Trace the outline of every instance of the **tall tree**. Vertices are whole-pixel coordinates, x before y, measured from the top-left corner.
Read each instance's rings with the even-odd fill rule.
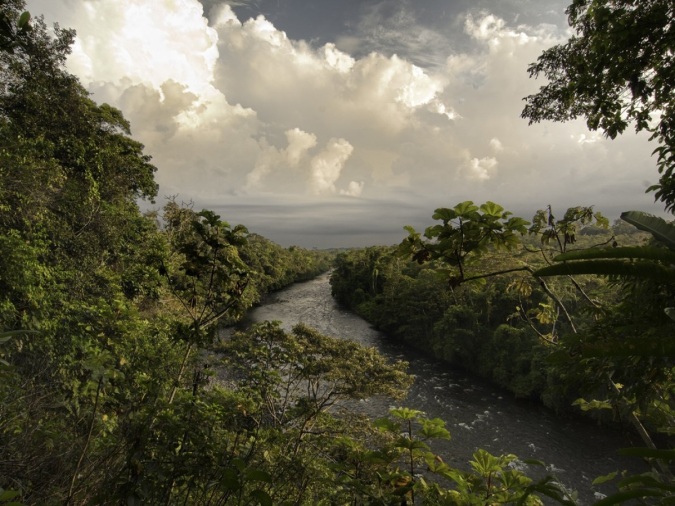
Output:
[[[535,63],[529,66],[530,77],[544,76],[549,82],[536,93],[525,98],[526,105],[521,115],[532,123],[544,120],[564,121],[584,117],[590,130],[602,130],[608,137],[613,138],[622,133],[632,124],[637,132],[647,131],[658,145],[655,150],[660,178],[658,184],[649,188],[668,210],[675,211],[675,72],[675,4],[670,0],[574,0],[567,10],[569,24],[576,33],[564,44],[557,45],[543,52]]]

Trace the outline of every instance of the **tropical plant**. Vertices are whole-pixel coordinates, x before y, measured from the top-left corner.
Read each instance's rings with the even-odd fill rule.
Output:
[[[431,445],[438,440],[450,440],[450,434],[445,427],[445,422],[437,418],[429,418],[424,412],[404,407],[390,408],[389,416],[375,420],[373,424],[385,438],[384,442],[374,448],[358,446],[351,441],[344,478],[338,483],[352,492],[355,504],[445,504],[474,505],[499,504],[542,505],[541,496],[546,496],[561,504],[572,506],[576,503],[570,494],[549,475],[536,482],[517,469],[518,458],[513,454],[494,456],[483,450],[477,450],[469,464],[471,470],[460,470],[445,463],[443,457],[434,451]],[[364,475],[364,468],[378,479],[368,478],[357,481],[352,478]],[[539,462],[527,461],[532,465],[543,465]]]
[[[464,201],[451,209],[445,208],[436,209],[432,219],[443,222],[427,228],[423,235],[426,241],[410,225],[404,228],[410,235],[400,244],[400,254],[421,263],[432,260],[439,261],[456,271],[448,271],[450,285],[456,285],[479,278],[485,278],[484,274],[473,277],[467,271],[468,263],[476,260],[490,249],[511,249],[519,244],[518,235],[526,235],[528,222],[515,216],[497,204],[490,202],[477,206],[470,201]]]
[[[555,264],[536,271],[535,275],[546,276],[581,274],[595,274],[609,277],[622,287],[623,299],[620,304],[582,334],[566,340],[563,345],[568,352],[574,354],[576,366],[585,368],[587,379],[601,384],[605,377],[611,387],[606,393],[610,399],[587,401],[581,398],[577,403],[585,410],[616,406],[633,421],[648,448],[628,450],[629,454],[642,457],[649,456],[661,470],[652,474],[626,477],[620,483],[621,492],[608,498],[603,504],[614,504],[633,497],[654,496],[667,503],[675,493],[675,486],[670,469],[673,451],[658,449],[638,418],[659,432],[672,435],[675,430],[675,412],[672,397],[675,387],[672,376],[675,353],[672,336],[675,295],[673,288],[675,260],[675,225],[660,218],[640,212],[632,211],[621,214],[622,219],[653,235],[653,241],[645,246],[598,248],[565,253],[554,258]],[[567,361],[561,354],[558,359]]]

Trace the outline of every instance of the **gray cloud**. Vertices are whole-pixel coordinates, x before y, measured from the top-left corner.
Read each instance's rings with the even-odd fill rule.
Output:
[[[214,203],[209,206],[230,223],[243,223],[253,232],[259,233],[285,246],[297,244],[309,247],[355,247],[373,245],[385,245],[398,244],[406,235],[403,226],[407,224],[420,227],[427,223],[430,213],[422,206],[418,206],[402,201],[329,199],[321,202],[295,201],[291,206],[286,200],[270,196],[267,202],[259,201],[244,203],[234,200],[219,204]]]

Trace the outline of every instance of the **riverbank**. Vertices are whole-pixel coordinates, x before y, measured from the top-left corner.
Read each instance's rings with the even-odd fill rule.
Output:
[[[514,399],[503,391],[434,360],[389,339],[364,320],[337,304],[331,296],[327,273],[311,281],[295,284],[266,298],[265,304],[251,311],[243,322],[248,324],[269,320],[281,321],[283,328],[289,329],[297,323],[305,323],[330,336],[352,339],[366,346],[373,346],[392,359],[402,359],[410,362],[409,371],[417,378],[407,398],[400,404],[426,412],[429,417],[444,419],[452,436],[451,441],[440,444],[438,450],[448,464],[463,468],[479,447],[495,454],[515,453],[521,460],[534,459],[547,463],[544,472],[551,472],[569,488],[577,490],[582,501],[588,504],[595,499],[595,493],[607,493],[612,486],[592,486],[593,479],[614,471],[639,467],[639,461],[617,457],[616,449],[634,445],[619,431],[602,428],[588,421],[561,417],[540,405]],[[383,416],[391,406],[378,398],[361,401],[361,407],[374,418]],[[527,472],[538,472],[536,465]]]

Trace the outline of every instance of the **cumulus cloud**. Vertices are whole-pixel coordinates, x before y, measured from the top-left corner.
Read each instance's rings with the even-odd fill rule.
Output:
[[[465,31],[476,39],[485,41],[498,40],[504,36],[503,33],[505,25],[505,21],[493,15],[484,12],[478,19],[475,19],[473,15],[469,14],[466,18],[465,25]]]
[[[192,91],[207,91],[218,55],[216,31],[208,26],[200,3],[193,0],[166,0],[162,2],[139,2],[127,0],[107,1],[84,0],[80,6],[71,5],[78,15],[77,26],[78,37],[69,63],[72,70],[85,82],[101,81],[114,83],[123,78],[134,83],[149,83],[158,88],[169,79],[184,84]]]
[[[586,144],[592,144],[597,142],[601,140],[601,136],[596,132],[588,134],[584,133],[576,135],[572,135],[571,138],[581,145]]]
[[[364,181],[350,181],[350,182],[346,190],[340,190],[340,194],[353,197],[357,197],[361,195],[364,185]]]
[[[489,144],[492,149],[497,152],[503,151],[503,145],[499,139],[495,137],[490,140]]]
[[[375,52],[357,60],[339,50],[331,43],[316,50],[303,41],[293,41],[282,32],[272,30],[272,26],[263,16],[240,23],[232,22],[233,13],[225,4],[213,24],[218,33],[220,57],[216,69],[216,80],[219,88],[225,90],[229,100],[254,108],[261,119],[269,122],[292,123],[323,138],[342,137],[364,138],[368,141],[397,134],[406,128],[411,115],[416,109],[431,103],[442,88],[441,82],[415,65],[394,55],[389,58]]]
[[[285,132],[287,145],[284,149],[278,149],[273,146],[269,146],[265,140],[261,140],[261,150],[256,160],[254,169],[247,174],[245,190],[266,189],[276,189],[273,181],[271,185],[264,180],[274,170],[281,172],[280,177],[292,179],[293,175],[290,170],[298,167],[301,161],[307,157],[308,151],[317,144],[316,136],[295,128]]]
[[[312,192],[317,195],[336,192],[335,184],[339,177],[345,163],[353,151],[352,145],[344,139],[331,139],[325,149],[311,160],[311,171],[310,188]]]
[[[567,38],[564,28],[547,25],[515,25],[490,12],[459,13],[454,19],[455,39],[423,25],[415,17],[415,3],[378,3],[353,23],[357,30],[318,47],[281,31],[265,16],[240,20],[230,5],[222,3],[212,9],[208,21],[198,0],[28,0],[29,9],[77,30],[78,36],[68,64],[96,100],[118,106],[131,121],[133,135],[144,143],[159,169],[157,176],[162,194],[179,194],[204,206],[248,201],[281,202],[280,208],[289,209],[300,197],[321,202],[329,198],[345,202],[393,202],[427,206],[431,210],[467,199],[496,201],[508,208],[537,197],[531,208],[561,201],[566,194],[580,193],[578,201],[604,208],[597,199],[609,179],[616,181],[615,194],[636,194],[635,202],[651,203],[651,197],[640,197],[646,174],[634,175],[635,167],[645,166],[656,179],[650,148],[643,137],[627,137],[613,143],[588,131],[583,123],[527,125],[520,117],[523,96],[535,92],[540,84],[528,78],[526,67],[546,48]]]
[[[308,150],[314,147],[317,143],[316,136],[303,131],[295,127],[294,129],[286,131],[286,135],[288,143],[288,147],[286,149],[286,155],[289,165],[293,167],[298,165],[301,159],[306,156]]]
[[[294,182],[296,187],[304,186],[306,192],[317,195],[338,193],[335,184],[339,179],[345,164],[353,151],[353,146],[344,139],[330,139],[320,151],[310,158],[312,148],[318,145],[316,136],[295,128],[285,132],[287,143],[287,147],[280,149],[262,142],[263,146],[254,168],[247,176],[246,191],[260,190],[270,192],[278,192],[289,186],[289,181]],[[339,191],[340,195],[358,196],[363,188],[363,183],[359,184],[349,184],[348,189]]]
[[[498,164],[497,159],[493,157],[486,157],[480,159],[476,158],[472,158],[467,165],[467,172],[470,179],[481,181],[485,181],[493,177],[496,172]]]

